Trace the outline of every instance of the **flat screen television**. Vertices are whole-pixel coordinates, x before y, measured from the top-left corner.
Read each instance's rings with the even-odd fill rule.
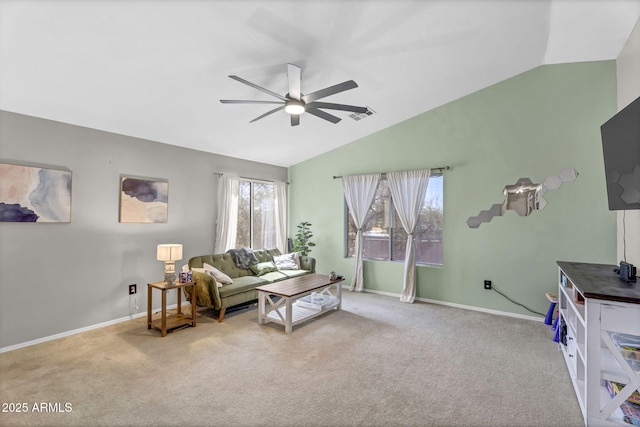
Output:
[[[640,96],[601,126],[601,132],[606,178],[607,191],[609,210],[623,210],[640,209]]]

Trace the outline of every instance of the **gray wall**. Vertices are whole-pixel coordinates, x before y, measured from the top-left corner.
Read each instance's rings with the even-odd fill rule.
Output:
[[[180,266],[193,256],[212,253],[217,205],[217,171],[264,179],[287,180],[287,172],[285,168],[216,155],[7,112],[0,111],[0,161],[72,170],[72,218],[69,224],[50,224],[0,223],[0,349],[26,342],[130,316],[133,302],[128,295],[128,284],[138,283],[137,304],[140,312],[146,311],[146,282],[162,280],[163,264],[155,259],[156,245],[160,243],[183,243],[184,257]],[[119,180],[121,175],[166,179],[169,183],[169,221],[164,224],[122,224],[118,222],[119,198]],[[159,294],[154,299],[154,306],[159,307]],[[168,301],[175,304],[175,290]]]

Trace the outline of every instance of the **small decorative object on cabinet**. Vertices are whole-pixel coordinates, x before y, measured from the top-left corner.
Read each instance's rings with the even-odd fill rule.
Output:
[[[179,282],[181,283],[185,283],[192,282],[193,280],[193,278],[192,271],[188,270],[190,271],[183,271],[179,273]]]
[[[634,393],[640,389],[640,364],[635,357],[640,356],[640,287],[623,281],[614,271],[615,265],[593,264],[558,261],[559,302],[560,320],[560,345],[586,426],[637,425],[638,418],[629,417],[634,407]]]

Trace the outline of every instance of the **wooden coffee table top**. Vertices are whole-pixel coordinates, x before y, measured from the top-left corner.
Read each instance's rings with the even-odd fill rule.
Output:
[[[320,288],[343,281],[344,279],[331,281],[327,275],[316,274],[315,273],[291,278],[278,282],[270,284],[258,286],[256,290],[286,297],[291,297]]]

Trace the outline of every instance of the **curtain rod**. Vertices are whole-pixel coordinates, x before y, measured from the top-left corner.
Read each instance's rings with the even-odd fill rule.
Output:
[[[429,168],[430,171],[438,170],[442,171],[443,170],[449,170],[451,169],[450,166],[445,166],[441,167]],[[334,179],[342,178],[344,176],[333,176],[333,180]],[[386,175],[386,172],[382,172],[381,175]]]
[[[238,178],[240,179],[254,181],[258,182],[273,183],[277,181],[272,180],[268,180],[256,178],[246,177],[239,176]],[[217,172],[213,172],[214,175],[222,176],[225,174],[223,173]],[[285,182],[285,184],[289,185],[289,182]]]

